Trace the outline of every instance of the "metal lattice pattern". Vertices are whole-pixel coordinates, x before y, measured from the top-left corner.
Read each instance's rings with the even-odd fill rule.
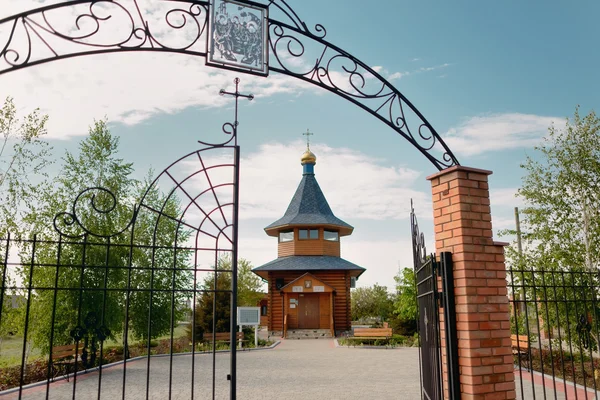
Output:
[[[598,271],[572,269],[562,270],[535,266],[527,267],[511,266],[507,275],[510,304],[512,344],[514,361],[518,368],[516,372],[518,399],[534,398],[553,399],[566,393],[567,398],[597,398],[600,387],[599,358],[600,330],[599,316],[600,308],[600,275]]]
[[[155,51],[206,57],[210,3],[206,1],[186,0],[158,3],[151,16],[137,1],[115,0],[73,0],[36,9],[0,20],[0,74],[47,62],[78,56],[112,52]],[[326,29],[318,23],[311,31],[284,0],[269,1],[269,13],[281,15],[283,21],[268,17],[268,70],[292,76],[329,91],[349,101],[373,115],[407,140],[440,170],[460,163],[441,137],[414,105],[387,80],[361,60],[326,40]],[[263,73],[224,64],[219,67],[259,75]],[[65,23],[65,14],[71,19]]]
[[[56,215],[52,232],[27,239],[6,237],[1,239],[0,328],[7,325],[11,307],[19,307],[25,312],[15,318],[24,326],[18,395],[28,396],[22,387],[30,382],[26,355],[29,351],[28,338],[35,337],[41,347],[46,378],[45,389],[47,398],[79,397],[78,381],[83,373],[92,372],[84,378],[97,384],[99,394],[113,398],[150,397],[159,393],[170,399],[172,394],[189,398],[235,397],[235,345],[227,353],[217,355],[214,335],[218,332],[235,332],[236,319],[227,318],[225,327],[217,327],[217,302],[227,303],[235,316],[235,288],[237,272],[237,187],[239,148],[235,145],[220,144],[204,147],[181,158],[159,174],[134,207],[126,205],[127,200],[102,187],[89,188],[78,194],[69,209]],[[212,296],[212,349],[197,354],[198,333],[194,322],[189,325],[189,335],[176,337],[175,332],[182,321],[196,321],[196,305],[202,296]],[[58,360],[61,347],[73,345],[73,361]],[[53,380],[64,375],[70,379],[70,385],[54,385]],[[231,265],[218,268],[221,258],[228,255]],[[167,338],[156,342],[157,332],[167,332]],[[40,345],[40,335],[48,340]],[[109,339],[121,346],[108,345]],[[184,307],[193,309],[188,312],[182,311]],[[213,284],[206,285],[207,276]]]
[[[434,255],[426,255],[424,236],[419,230],[417,219],[411,204],[411,229],[413,249],[413,257],[417,295],[419,340],[420,350],[419,355],[420,365],[421,391],[423,399],[443,399],[442,367],[439,312],[438,274]]]

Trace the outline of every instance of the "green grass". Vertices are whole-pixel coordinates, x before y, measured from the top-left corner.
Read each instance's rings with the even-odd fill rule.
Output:
[[[23,337],[12,337],[10,336],[3,339],[2,344],[0,351],[0,367],[6,367],[16,365],[20,365],[21,363],[23,347]],[[31,350],[30,360],[36,359],[40,357],[41,355],[40,351],[35,348]]]
[[[23,337],[9,337],[4,338],[0,351],[0,368],[12,366],[21,364],[23,345]],[[123,345],[122,335],[118,335],[114,340],[110,339],[104,342],[104,347],[111,347]],[[179,325],[175,327],[173,337],[178,338],[186,335],[187,325]],[[40,350],[33,347],[29,359],[30,362],[38,358],[42,357]],[[160,337],[154,340],[170,339],[170,333]],[[139,342],[130,335],[129,339],[129,343],[132,344]]]

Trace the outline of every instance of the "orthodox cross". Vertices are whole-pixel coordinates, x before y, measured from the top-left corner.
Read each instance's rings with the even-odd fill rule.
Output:
[[[235,86],[236,84],[235,92],[228,92],[223,89],[221,89],[219,93],[221,96],[228,95],[235,97],[235,120],[233,124],[233,133],[236,138],[237,136],[237,127],[239,123],[238,120],[238,103],[239,97],[243,97],[248,99],[250,101],[254,99],[253,93],[247,95],[239,93],[239,84],[240,80],[237,76],[234,80]]]
[[[307,132],[301,134],[304,136],[306,136],[307,142],[307,149],[310,149],[310,136],[315,134],[310,132],[309,131],[307,128]]]

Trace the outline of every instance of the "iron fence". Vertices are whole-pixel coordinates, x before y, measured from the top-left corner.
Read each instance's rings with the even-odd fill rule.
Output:
[[[45,390],[45,398],[140,398],[171,398],[173,394],[189,398],[235,398],[235,316],[237,265],[237,219],[239,146],[224,144],[206,146],[183,157],[162,172],[135,205],[127,206],[127,200],[100,186],[83,190],[66,210],[58,213],[41,234],[28,238],[0,237],[0,336],[3,340],[1,351],[0,391],[7,389],[20,398]],[[222,345],[226,352],[217,352],[216,332],[230,332],[232,345]],[[69,383],[57,385],[55,381],[64,379]],[[78,384],[84,374],[85,385]],[[201,340],[209,343],[200,347]]]
[[[511,318],[511,344],[515,367],[515,374],[517,381],[517,393],[522,399],[549,398],[598,399],[600,386],[599,319],[600,276],[598,271],[578,270],[556,270],[540,267],[511,267],[507,273]]]

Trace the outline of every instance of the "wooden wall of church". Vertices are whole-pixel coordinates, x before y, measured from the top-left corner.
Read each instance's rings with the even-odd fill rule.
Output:
[[[350,285],[350,278],[347,271],[310,271],[315,277],[328,285],[332,286],[336,291],[334,298],[334,322],[336,331],[350,330],[351,326]],[[294,272],[288,271],[277,272],[272,270],[269,274],[269,330],[274,331],[283,331],[283,296],[276,288],[276,278],[283,278],[285,285],[307,272],[305,271]],[[320,294],[323,298],[320,299],[320,310],[321,318],[320,325],[325,329],[329,329],[329,315],[323,314],[328,311],[330,306],[327,294]],[[297,314],[292,317],[292,313],[288,313],[288,329],[292,321],[297,328]],[[326,311],[322,310],[325,306]]]
[[[278,245],[278,257],[283,257],[295,255],[323,255],[340,257],[340,242],[327,241],[322,239],[312,240],[299,240],[297,239],[293,241],[280,243]]]

